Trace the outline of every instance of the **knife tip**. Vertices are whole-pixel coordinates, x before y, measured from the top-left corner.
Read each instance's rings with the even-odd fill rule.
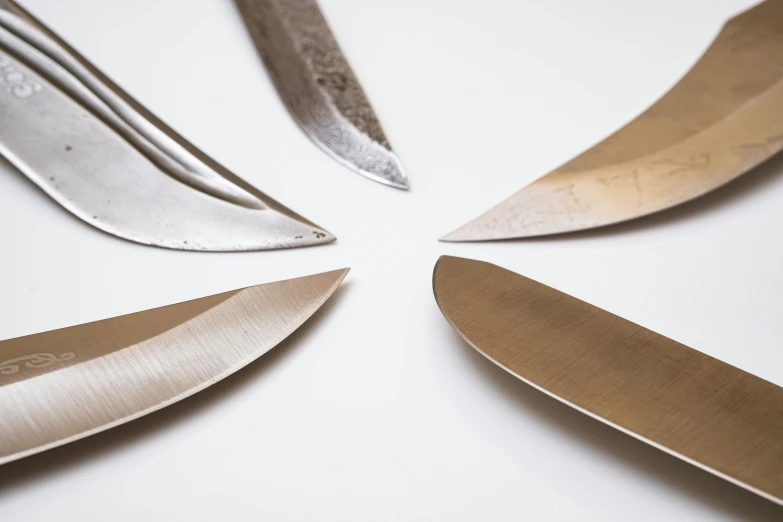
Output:
[[[471,222],[439,238],[439,241],[444,242],[474,242],[486,240],[486,238],[483,238],[476,234],[475,229],[472,225],[475,222]]]
[[[406,191],[410,189],[410,184],[406,173],[397,155],[391,150],[386,148],[379,144],[375,143],[373,144],[382,151],[371,164],[361,165],[355,162],[352,166],[356,171],[373,180],[391,187]]]

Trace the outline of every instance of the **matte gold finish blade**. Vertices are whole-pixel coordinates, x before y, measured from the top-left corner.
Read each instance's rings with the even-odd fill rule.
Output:
[[[783,388],[720,361],[575,298],[510,271],[485,262],[445,256],[435,266],[433,281],[436,299],[444,316],[465,340],[485,356],[520,379],[571,406],[641,440],[775,502],[783,504]]]
[[[704,56],[672,90],[635,120],[601,143],[525,188],[476,219],[442,238],[446,241],[475,241],[520,238],[569,232],[617,223],[660,211],[698,197],[727,183],[769,158],[783,147],[783,1],[769,0],[728,22]]]
[[[0,464],[14,460],[88,436],[147,414],[200,391],[240,369],[271,349],[305,322],[335,291],[347,273],[346,269],[246,288],[156,309],[0,342]]]

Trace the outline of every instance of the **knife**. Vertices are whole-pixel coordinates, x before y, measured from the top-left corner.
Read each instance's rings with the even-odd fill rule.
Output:
[[[437,263],[433,277],[434,294],[442,313],[454,329],[477,351],[523,381],[570,406],[640,440],[777,503],[783,504],[783,389],[771,383],[545,285],[486,262],[443,255]]]
[[[319,244],[335,240],[331,234],[273,200],[193,146],[140,105],[56,35],[11,0],[0,0],[0,122],[0,153],[57,202],[84,221],[108,233],[139,243],[177,249],[223,251],[275,249]]]
[[[397,156],[393,151],[367,98],[335,39],[315,0],[235,0],[251,36],[281,98],[293,117],[312,141],[320,148],[344,166],[375,181],[400,189],[408,189],[407,177]]]
[[[443,237],[442,241],[479,241],[531,237],[588,229],[625,221],[663,210],[703,195],[731,181],[780,151],[783,144],[783,1],[768,0],[729,21],[704,55],[676,86],[643,114],[601,143],[531,184],[474,220]]]
[[[22,458],[99,432],[153,412],[204,389],[247,365],[282,341],[319,309],[338,287],[349,270],[345,269],[236,290],[165,307],[0,342],[0,464]]]

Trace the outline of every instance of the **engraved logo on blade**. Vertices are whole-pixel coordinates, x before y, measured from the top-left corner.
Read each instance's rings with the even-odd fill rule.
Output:
[[[7,56],[0,54],[0,88],[3,88],[6,92],[11,94],[18,98],[26,98],[42,90],[42,85],[26,77]]]
[[[65,352],[58,356],[48,353],[41,353],[20,357],[6,361],[0,363],[0,375],[10,375],[19,371],[20,367],[23,362],[26,367],[35,369],[46,368],[56,363],[74,359],[76,354],[72,352]]]

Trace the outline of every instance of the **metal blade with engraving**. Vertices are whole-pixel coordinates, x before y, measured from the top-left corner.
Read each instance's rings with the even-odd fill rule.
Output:
[[[343,165],[378,182],[402,189],[408,189],[407,177],[399,160],[393,151],[365,94],[336,41],[315,0],[235,0],[241,14],[281,98],[294,118],[314,143]]]
[[[783,148],[783,30],[783,1],[769,0],[729,21],[708,50],[682,80],[668,93],[639,117],[601,143],[531,184],[479,217],[442,238],[446,241],[478,241],[532,237],[594,228],[640,217],[683,203],[718,188],[763,162]]]
[[[344,269],[232,291],[165,307],[0,342],[0,464],[14,460],[70,442],[124,423],[159,409],[198,392],[244,367],[277,345],[316,312],[340,285],[348,270]]]
[[[274,201],[193,146],[140,105],[67,44],[11,0],[0,0],[0,122],[0,153],[57,202],[84,221],[111,234],[140,243],[178,249],[221,251],[277,249],[318,244],[335,240],[331,234]]]
[[[443,256],[435,267],[433,278],[434,294],[444,316],[464,339],[487,358],[525,382],[563,402],[634,437],[775,502],[783,504],[783,388],[575,298],[503,268],[481,261]]]

